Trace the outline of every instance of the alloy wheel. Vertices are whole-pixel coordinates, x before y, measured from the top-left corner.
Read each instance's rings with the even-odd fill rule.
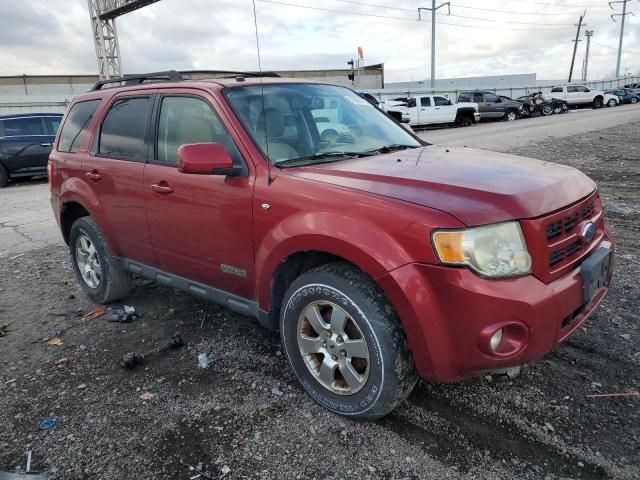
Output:
[[[76,243],[76,262],[81,275],[86,284],[91,288],[95,289],[99,287],[102,275],[102,269],[96,248],[92,241],[88,236],[82,234],[78,236]]]
[[[322,300],[313,302],[306,306],[299,316],[297,328],[297,342],[300,353],[307,368],[317,381],[326,389],[336,394],[343,395],[353,395],[363,388],[366,383],[369,373],[369,350],[367,342],[361,330],[351,316],[341,307],[333,302]]]

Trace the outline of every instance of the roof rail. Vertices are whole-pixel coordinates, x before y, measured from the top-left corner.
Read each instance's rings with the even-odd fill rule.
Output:
[[[278,73],[269,71],[263,72],[244,72],[238,71],[216,70],[195,70],[191,71],[185,71],[179,72],[184,75],[204,74],[221,75],[236,76],[240,76],[250,78],[268,77],[277,78],[281,77]]]
[[[136,75],[126,75],[122,77],[113,78],[99,81],[92,87],[90,91],[94,91],[101,90],[106,85],[123,82],[127,85],[136,85],[141,84],[146,80],[176,81],[180,81],[184,80],[183,76],[177,70],[169,70],[169,71],[149,73]]]

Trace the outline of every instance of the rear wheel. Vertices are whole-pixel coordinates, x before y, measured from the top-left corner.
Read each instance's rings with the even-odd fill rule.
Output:
[[[633,96],[630,100],[630,103],[633,104],[637,103],[638,101],[638,99],[634,97]]]
[[[387,414],[409,395],[417,380],[413,362],[404,333],[393,309],[382,292],[365,273],[346,263],[332,263],[307,272],[294,281],[286,293],[283,301],[280,323],[281,339],[292,369],[308,394],[317,402],[333,412],[359,419],[374,420]]]
[[[553,106],[546,104],[542,106],[542,113],[544,116],[548,116],[553,114],[554,112]]]
[[[603,99],[600,97],[598,97],[593,100],[593,104],[592,104],[594,109],[598,109],[602,107],[603,105]]]
[[[608,107],[613,107],[617,106],[617,102],[618,103],[615,99],[610,99],[607,103]]]
[[[90,217],[82,217],[73,223],[69,237],[69,246],[74,270],[84,292],[92,300],[97,303],[106,303],[126,297],[129,291],[131,277],[129,273],[119,269],[109,251],[103,236],[94,220]]]
[[[467,115],[460,115],[456,121],[457,126],[466,127],[472,125],[472,119]]]
[[[2,164],[0,164],[0,188],[3,188],[7,186],[9,178],[8,172]]]

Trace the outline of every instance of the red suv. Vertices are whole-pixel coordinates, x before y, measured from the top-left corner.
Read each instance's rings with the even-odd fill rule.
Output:
[[[454,381],[533,361],[556,347],[584,322],[604,296],[612,275],[613,243],[604,222],[599,193],[594,182],[574,168],[492,152],[430,146],[349,89],[325,84],[246,75],[185,82],[176,71],[144,76],[103,82],[70,104],[50,158],[51,202],[82,288],[93,301],[104,304],[127,296],[132,273],[219,303],[279,331],[290,365],[306,391],[319,403],[340,414],[372,420],[387,414],[411,392],[418,376],[430,381]]]

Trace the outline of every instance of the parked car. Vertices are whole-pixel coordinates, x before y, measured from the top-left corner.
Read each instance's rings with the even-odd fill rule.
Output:
[[[347,88],[297,80],[246,76],[203,81],[183,81],[177,72],[168,72],[163,83],[161,75],[126,77],[128,87],[100,81],[93,90],[72,100],[49,160],[52,208],[71,255],[72,265],[83,291],[97,304],[123,299],[129,291],[132,273],[222,304],[279,332],[284,352],[301,385],[315,401],[332,411],[352,418],[376,419],[389,412],[412,392],[418,375],[430,381],[455,381],[534,361],[559,345],[584,323],[604,297],[612,274],[613,241],[605,224],[599,191],[591,179],[571,167],[487,151],[429,145]],[[322,141],[314,118],[336,109],[335,121],[350,131],[340,140]]]
[[[479,122],[480,118],[477,104],[471,103],[454,103],[449,99],[443,96],[435,95],[420,95],[409,99],[408,98],[406,106],[399,106],[387,107],[386,111],[391,116],[401,121],[406,121],[411,126],[415,126],[441,124],[449,124],[461,126],[468,126]]]
[[[547,116],[555,114],[567,113],[568,109],[568,106],[566,102],[557,99],[545,97],[541,92],[536,92],[518,98],[517,100],[523,104],[523,108],[521,114],[522,117],[534,117],[540,115]]]
[[[0,188],[5,187],[11,179],[22,177],[30,177],[47,174],[47,160],[51,151],[51,147],[62,118],[62,114],[15,114],[11,115],[0,116]]]
[[[373,94],[369,92],[365,91],[357,91],[356,93],[362,98],[363,98],[368,101],[373,105],[377,107],[379,107],[382,103],[380,99]]]
[[[630,83],[632,84],[625,85],[624,88],[627,89],[634,91],[632,92],[639,95],[640,95],[640,83]]]
[[[606,94],[604,91],[591,89],[583,85],[566,85],[551,88],[550,96],[567,102],[568,106],[582,106],[589,105],[596,109],[605,106],[613,107],[617,105],[619,101],[617,96]]]
[[[458,102],[472,102],[478,105],[481,119],[496,119],[513,121],[520,117],[522,112],[522,103],[512,100],[500,97],[491,92],[474,91],[472,92],[463,92],[458,95]]]
[[[635,104],[640,100],[640,95],[633,92],[633,90],[623,88],[623,89],[612,90],[605,93],[615,95],[619,98],[620,103]]]

